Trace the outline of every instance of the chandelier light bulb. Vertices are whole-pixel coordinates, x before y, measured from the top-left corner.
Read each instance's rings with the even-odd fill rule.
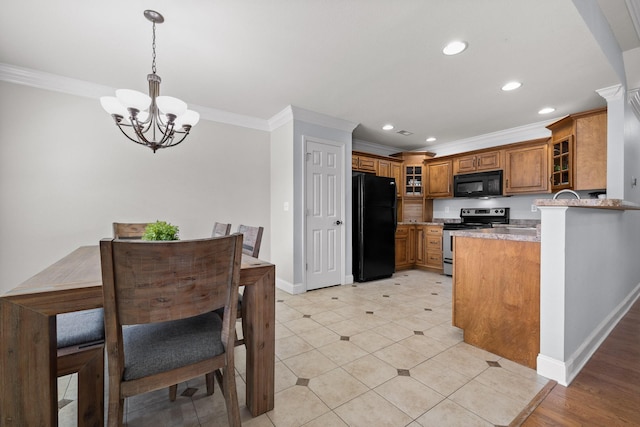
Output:
[[[192,127],[196,125],[199,121],[200,117],[199,113],[192,110],[188,110],[176,119],[175,123],[175,127],[179,129],[183,128],[183,126],[188,126]]]
[[[166,115],[172,115],[178,117],[185,113],[187,110],[187,104],[179,99],[174,97],[166,96],[158,96],[156,99],[156,103],[158,108],[160,112]]]
[[[110,96],[104,96],[100,98],[100,102],[104,110],[108,113],[112,115],[118,115],[122,117],[128,117],[128,112],[126,108],[120,103],[116,97]]]
[[[133,108],[139,111],[142,111],[148,109],[151,103],[151,98],[147,95],[143,93],[134,90],[126,89],[120,89],[116,91],[116,97],[118,100],[126,109]]]

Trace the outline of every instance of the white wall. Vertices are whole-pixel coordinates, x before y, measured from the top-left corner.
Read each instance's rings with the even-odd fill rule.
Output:
[[[542,214],[541,259],[541,331],[540,354],[538,358],[538,373],[555,380],[564,385],[569,384],[635,300],[640,296],[640,266],[637,255],[640,250],[640,211],[633,210],[625,211],[581,208],[551,207],[541,207]]]
[[[293,216],[294,212],[293,205],[294,196],[293,181],[294,158],[293,141],[293,121],[290,121],[271,132],[271,223],[272,235],[277,237],[272,240],[272,261],[277,267],[278,280],[285,282],[278,285],[282,288],[286,288],[294,282],[294,258],[293,254],[294,242]],[[284,210],[284,203],[288,203],[288,210]]]
[[[640,204],[640,122],[629,106],[625,111],[624,124],[624,173],[623,178],[624,197],[627,201]]]
[[[181,145],[154,153],[125,139],[96,100],[23,86],[0,82],[0,266],[0,294],[9,290],[81,245],[96,245],[101,238],[112,236],[111,222],[166,220],[179,226],[181,238],[209,237],[214,221],[232,222],[234,231],[239,223],[265,226],[260,258],[270,260],[270,194],[269,133],[202,120]]]

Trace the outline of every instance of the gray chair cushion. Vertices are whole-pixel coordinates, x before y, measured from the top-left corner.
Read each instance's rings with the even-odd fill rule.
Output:
[[[224,349],[221,339],[222,320],[213,311],[202,315],[180,320],[123,327],[123,333],[125,360],[125,367],[123,379],[127,381],[185,366],[224,353]]]
[[[104,312],[102,308],[59,314],[56,316],[57,330],[57,348],[61,348],[104,341],[105,337],[104,326]]]

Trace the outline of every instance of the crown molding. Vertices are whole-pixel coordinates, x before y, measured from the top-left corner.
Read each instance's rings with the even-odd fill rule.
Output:
[[[369,153],[382,155],[387,156],[404,150],[397,147],[392,147],[367,141],[357,139],[353,139],[353,150],[359,151],[363,151]]]
[[[612,100],[618,99],[624,96],[624,86],[620,84],[615,85],[600,89],[597,89],[596,92],[607,101]]]
[[[625,0],[626,5],[630,15],[635,31],[637,36],[640,37],[640,0]]]
[[[81,80],[66,77],[50,73],[16,66],[4,63],[0,63],[0,80],[15,84],[17,84],[79,96],[88,98],[97,99],[107,93],[113,92],[115,90],[107,86]]]
[[[275,115],[268,121],[271,130],[274,130],[283,125],[293,120],[301,121],[312,124],[351,133],[359,123],[355,123],[320,113],[315,112],[298,107],[290,105]]]
[[[633,112],[638,120],[640,120],[640,89],[635,89],[628,91],[628,102],[630,105]]]
[[[113,94],[116,89],[108,86],[35,70],[4,63],[0,63],[0,81],[23,85],[46,90],[64,93],[92,99],[98,99],[106,94]],[[270,131],[268,120],[233,113],[208,107],[190,104],[191,109],[199,112],[201,119],[221,123],[264,131]]]
[[[423,148],[426,151],[436,152],[436,157],[455,154],[514,143],[524,141],[549,137],[551,136],[551,131],[545,128],[547,125],[556,121],[562,117],[555,118],[531,124],[472,137],[451,142],[434,145],[430,145]]]
[[[285,124],[290,122],[294,120],[292,107],[293,106],[289,105],[269,119],[268,122],[270,130],[272,131],[280,127]]]

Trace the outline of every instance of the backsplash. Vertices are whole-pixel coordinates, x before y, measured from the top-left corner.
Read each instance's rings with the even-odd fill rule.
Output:
[[[489,198],[491,199],[460,198],[434,199],[433,206],[433,219],[459,219],[461,208],[477,208],[510,207],[510,222],[527,225],[540,222],[541,217],[539,209],[532,211],[532,207],[537,199],[551,199],[554,194],[534,194],[529,195]],[[581,198],[589,198],[589,192],[580,192]],[[536,222],[527,222],[531,220]]]

